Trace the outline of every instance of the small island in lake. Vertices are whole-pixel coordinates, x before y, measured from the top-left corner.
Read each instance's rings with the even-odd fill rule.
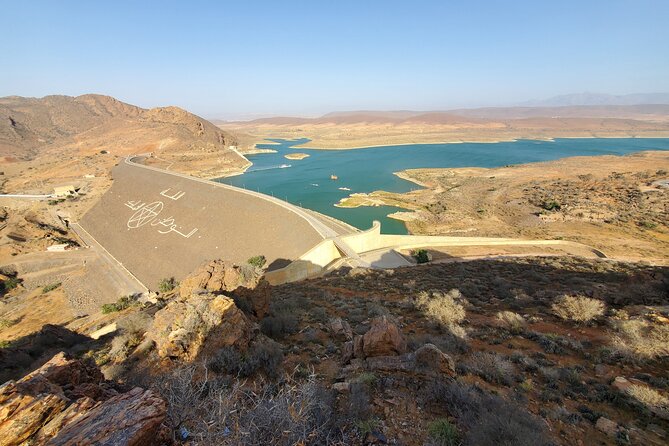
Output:
[[[291,160],[301,160],[310,156],[309,154],[301,153],[290,153],[292,154],[288,154],[284,155],[285,158]]]

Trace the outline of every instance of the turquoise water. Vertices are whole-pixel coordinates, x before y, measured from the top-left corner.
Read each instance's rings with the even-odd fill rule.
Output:
[[[376,207],[338,208],[333,205],[351,193],[381,190],[401,193],[421,188],[415,184],[399,178],[392,173],[412,168],[467,167],[495,167],[507,165],[550,160],[573,156],[587,156],[611,154],[619,155],[644,150],[669,150],[669,139],[635,139],[558,139],[554,141],[523,140],[512,142],[445,144],[422,144],[380,147],[351,150],[317,150],[300,148],[298,144],[308,142],[308,139],[294,140],[270,140],[274,144],[258,145],[258,147],[275,149],[277,153],[252,155],[247,157],[255,164],[243,175],[220,179],[224,183],[259,191],[337,218],[361,229],[370,228],[373,220],[381,221],[382,233],[405,234],[407,230],[402,222],[387,218],[388,214],[402,209],[386,206]],[[283,155],[296,152],[308,153],[311,157],[301,160],[286,160]],[[340,177],[337,181],[330,180],[331,173]],[[283,164],[290,164],[291,168],[277,168]],[[338,187],[347,187],[352,191],[341,191]]]

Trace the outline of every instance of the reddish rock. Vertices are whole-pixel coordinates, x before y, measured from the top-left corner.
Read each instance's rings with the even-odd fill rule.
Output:
[[[364,362],[364,368],[371,371],[383,372],[396,374],[399,373],[407,375],[414,379],[418,376],[426,377],[438,377],[442,379],[446,377],[451,377],[455,375],[455,370],[453,361],[449,356],[445,354],[437,347],[431,344],[426,344],[414,352],[396,356],[380,356],[367,358]]]
[[[442,374],[454,375],[455,371],[454,363],[451,357],[443,353],[439,348],[432,344],[429,343],[424,345],[414,352],[415,360],[417,368],[422,369],[430,369]]]
[[[613,421],[603,417],[600,417],[597,421],[595,426],[596,428],[610,437],[616,437],[618,430],[618,424]]]
[[[362,336],[362,348],[365,357],[382,356],[386,356],[402,354],[406,351],[406,342],[399,328],[385,316],[381,316],[372,320],[371,328]]]
[[[200,266],[196,271],[186,278],[181,281],[179,288],[179,292],[182,299],[189,299],[193,294],[206,293],[218,294],[233,291],[241,287],[251,289],[256,288],[260,282],[262,277],[261,271],[250,265],[237,265],[231,262],[222,260],[214,260]]]
[[[135,388],[130,391],[112,398],[98,405],[66,425],[46,445],[61,446],[77,444],[100,444],[138,446],[152,444],[156,434],[165,417],[166,409],[166,403],[151,391]]]
[[[194,359],[201,353],[205,347],[212,352],[226,346],[236,345],[245,348],[248,344],[252,331],[252,325],[243,312],[236,307],[232,299],[224,296],[210,295],[194,295],[186,301],[173,301],[155,314],[152,327],[149,331],[150,338],[156,343],[158,354],[163,357],[184,359],[189,361]]]
[[[342,319],[337,317],[330,320],[328,324],[328,328],[331,333],[336,337],[340,338],[347,341],[351,341],[353,338],[353,333],[351,328],[348,322]]]
[[[97,368],[79,360],[68,359],[63,353],[59,353],[41,367],[18,381],[9,381],[0,387],[0,445],[7,446],[26,444],[52,444],[56,445],[93,444],[151,445],[166,413],[165,402],[151,392],[137,388],[127,393],[119,394],[106,382]]]

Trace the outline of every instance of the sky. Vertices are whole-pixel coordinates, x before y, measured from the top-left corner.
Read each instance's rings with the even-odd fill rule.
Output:
[[[615,94],[669,92],[669,0],[423,0],[197,1],[69,1],[0,0],[0,19],[3,41],[0,63],[0,96],[14,95],[36,97],[53,94],[78,95],[88,93],[106,94],[142,107],[176,105],[210,119],[245,119],[276,115],[315,116],[332,111],[355,110],[444,110],[449,108],[506,105],[568,93],[593,92]]]

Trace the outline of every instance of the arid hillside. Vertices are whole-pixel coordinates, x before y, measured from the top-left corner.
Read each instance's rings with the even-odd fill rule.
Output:
[[[15,97],[0,98],[0,155],[6,163],[41,159],[46,162],[58,160],[57,165],[68,166],[64,170],[72,169],[71,163],[79,163],[83,160],[108,167],[101,154],[112,155],[107,158],[137,153],[153,152],[167,163],[174,163],[174,169],[203,176],[216,176],[243,169],[249,162],[228,147],[236,145],[235,138],[205,120],[177,107],[156,108],[148,110],[121,102],[111,97],[98,95],[84,95],[79,97],[49,96],[40,99]],[[54,172],[55,166],[51,166],[46,172]]]
[[[272,287],[263,282],[260,268],[218,260],[204,265],[177,285],[171,281],[152,304],[128,296],[87,317],[21,330],[29,314],[16,304],[28,290],[21,284],[5,293],[0,326],[0,381],[12,380],[0,388],[1,434],[7,446],[24,443],[77,444],[90,437],[111,445],[119,437],[134,445],[200,444],[223,445],[436,445],[490,446],[502,444],[523,446],[574,445],[664,445],[669,434],[669,382],[666,375],[669,352],[669,319],[667,315],[669,272],[665,267],[601,260],[544,257],[521,259],[494,259],[421,265],[393,270],[343,269],[324,277]],[[42,290],[41,299],[57,299],[57,290]],[[68,360],[61,350],[80,359]]]
[[[611,106],[519,107],[467,109],[427,112],[403,111],[363,111],[330,113],[318,118],[297,118],[281,117],[260,119],[252,121],[219,123],[219,128],[244,134],[240,136],[242,146],[252,146],[268,138],[308,138],[312,140],[302,147],[315,148],[344,149],[381,145],[424,143],[469,142],[483,141],[487,142],[520,139],[545,139],[563,137],[669,137],[669,105],[619,105]]]
[[[426,187],[406,194],[396,194],[379,191],[368,194],[355,194],[339,203],[344,206],[391,204],[414,211],[395,214],[397,218],[405,221],[410,232],[417,234],[559,239],[575,241],[600,249],[610,257],[669,262],[669,188],[669,151],[656,151],[617,156],[576,157],[547,162],[507,166],[498,168],[414,169],[402,172],[400,176]]]

